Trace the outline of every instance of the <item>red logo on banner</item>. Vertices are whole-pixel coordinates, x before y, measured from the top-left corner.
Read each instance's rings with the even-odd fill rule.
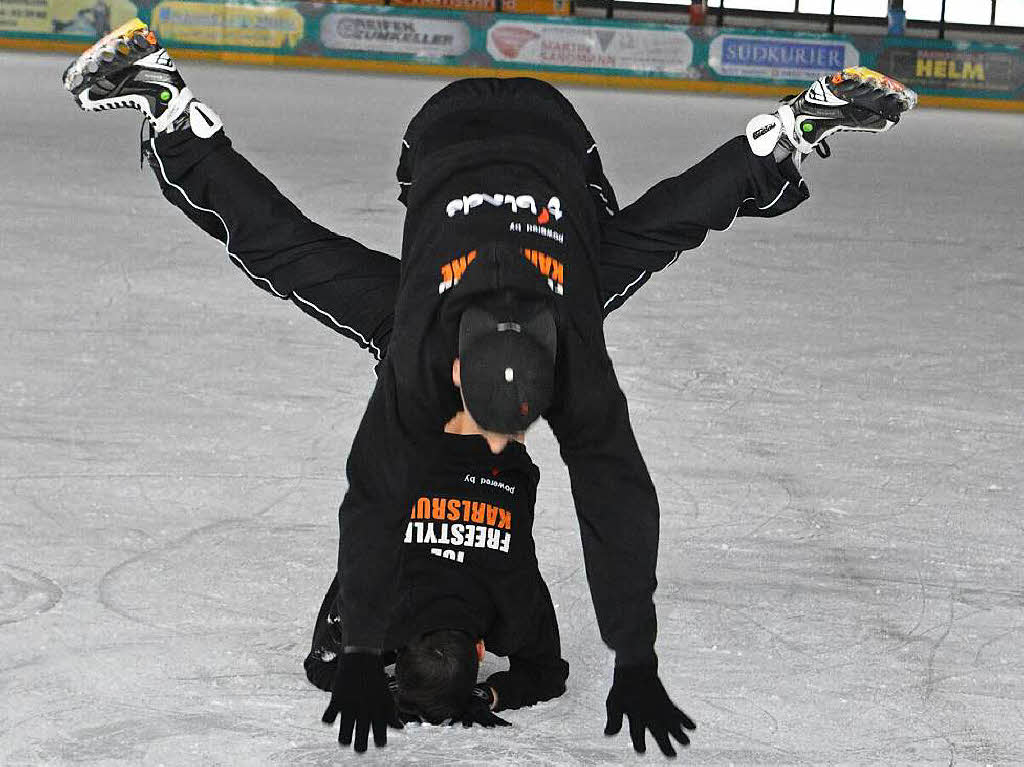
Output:
[[[495,45],[502,54],[510,58],[516,58],[526,44],[540,37],[538,33],[525,28],[503,25],[490,33]]]

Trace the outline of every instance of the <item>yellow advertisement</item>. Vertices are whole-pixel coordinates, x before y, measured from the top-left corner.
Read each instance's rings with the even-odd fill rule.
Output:
[[[502,12],[511,13],[545,15],[557,15],[566,16],[570,15],[570,0],[503,0],[501,8]]]
[[[0,31],[35,33],[77,35],[93,38],[99,38],[137,15],[138,11],[135,5],[127,0],[0,0]]]
[[[304,19],[296,9],[277,6],[187,2],[180,0],[167,0],[158,4],[152,11],[151,27],[161,39],[200,45],[282,49],[294,49],[304,34]]]

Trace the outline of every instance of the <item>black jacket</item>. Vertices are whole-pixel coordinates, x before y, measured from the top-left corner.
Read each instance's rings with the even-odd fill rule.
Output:
[[[558,397],[547,415],[569,470],[592,594],[602,637],[624,663],[652,657],[656,630],[653,601],[658,538],[658,500],[631,431],[626,405],[605,347],[601,320],[656,272],[702,242],[710,229],[725,230],[738,215],[773,216],[797,206],[809,194],[792,164],[752,156],[742,136],[730,141],[688,171],[663,181],[621,212],[603,175],[596,148],[572,108],[557,92],[532,80],[458,82],[431,99],[410,126],[399,174],[408,208],[401,263],[313,223],[233,149],[223,132],[203,141],[185,131],[149,141],[150,160],[166,196],[198,225],[224,242],[230,257],[258,284],[383,358],[378,381],[354,441],[348,464],[349,488],[339,514],[342,617],[348,644],[377,647],[384,643],[388,625],[375,608],[394,599],[404,518],[401,501],[429,450],[425,442],[454,411],[457,399],[449,379],[458,304],[473,292],[508,283],[547,296],[559,316]]]
[[[569,666],[561,657],[558,627],[550,595],[538,568],[532,532],[539,471],[521,444],[511,443],[499,456],[492,455],[482,437],[442,434],[433,444],[432,456],[411,497],[402,553],[402,584],[389,644],[397,648],[429,630],[458,627],[483,640],[491,653],[509,658],[509,670],[490,675],[487,681],[498,691],[498,709],[514,709],[562,695]]]

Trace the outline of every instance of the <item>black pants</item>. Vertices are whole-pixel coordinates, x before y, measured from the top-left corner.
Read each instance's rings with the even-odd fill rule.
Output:
[[[794,165],[752,155],[742,135],[730,140],[689,169],[656,184],[636,201],[620,211],[592,136],[568,100],[552,86],[529,78],[459,80],[430,97],[409,125],[397,168],[402,200],[423,150],[473,131],[500,131],[523,125],[529,130],[558,132],[584,160],[588,185],[602,220],[601,287],[606,315],[623,304],[656,272],[674,262],[682,252],[699,246],[711,230],[725,230],[737,216],[773,217],[791,209],[810,196]],[[230,258],[257,286],[279,298],[291,300],[301,311],[368,350],[378,361],[385,355],[391,331],[400,269],[398,260],[310,220],[272,183],[235,150],[223,130],[208,139],[198,139],[188,130],[152,138],[143,146],[165,197],[199,227],[223,243]],[[675,165],[675,158],[665,158],[666,165]]]
[[[505,135],[534,135],[548,139],[554,138],[579,159],[601,220],[608,219],[619,211],[612,186],[604,174],[596,142],[573,106],[560,91],[545,82],[531,78],[474,78],[455,81],[432,96],[413,118],[404,135],[397,176],[400,187],[399,201],[405,202],[408,189],[414,179],[418,159],[448,146],[475,139],[492,139]]]

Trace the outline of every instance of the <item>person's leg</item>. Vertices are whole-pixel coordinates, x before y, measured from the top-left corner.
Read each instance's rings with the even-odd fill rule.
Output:
[[[771,218],[793,209],[810,196],[799,170],[800,158],[815,150],[824,158],[831,154],[825,139],[843,131],[886,132],[898,122],[902,114],[916,106],[917,95],[895,80],[863,67],[852,67],[816,81],[800,95],[786,98],[773,115],[760,114],[748,122],[745,135],[728,141],[704,159],[677,176],[663,180],[646,192],[641,198],[604,223],[602,234],[601,282],[605,315],[622,305],[655,272],[674,262],[682,252],[700,246],[711,230],[727,230],[737,217]]]
[[[132,107],[144,113],[152,134],[143,145],[164,196],[197,226],[221,242],[229,256],[256,285],[276,297],[293,301],[302,311],[369,350],[378,361],[383,357],[390,331],[400,269],[399,261],[311,221],[271,182],[233,148],[212,108],[197,100],[153,32],[136,19],[89,48],[65,70],[63,83],[81,109],[93,112]]]
[[[791,159],[778,164],[773,157],[758,157],[752,153],[745,138],[739,136],[728,141],[706,157],[678,175],[661,181],[602,225],[600,272],[603,308],[606,316],[619,307],[642,287],[653,274],[675,262],[682,252],[700,247],[711,231],[725,231],[738,216],[773,217],[793,209],[810,196],[807,187]]]

